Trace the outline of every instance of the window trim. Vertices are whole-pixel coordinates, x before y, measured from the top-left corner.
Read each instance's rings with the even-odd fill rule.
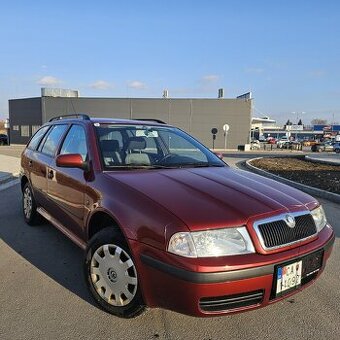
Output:
[[[86,160],[84,161],[88,161],[89,159],[89,146],[88,142],[87,133],[85,126],[83,124],[73,123],[71,124],[69,124],[69,126],[62,138],[57,149],[57,151],[55,155],[60,155],[61,149],[66,139],[68,134],[73,126],[79,126],[83,129],[85,136],[87,152]]]
[[[27,149],[34,151],[37,151],[39,149],[40,145],[45,137],[49,132],[51,127],[51,125],[45,125],[43,126],[42,126],[32,135],[27,144]],[[29,143],[30,144],[32,140],[38,132],[47,127],[47,129],[45,133],[43,134],[36,147],[34,148],[29,147]]]
[[[63,122],[65,123],[57,124],[51,124],[51,126],[49,130],[47,135],[46,133],[37,150],[37,151],[46,156],[51,158],[55,158],[61,142],[64,138],[65,135],[69,129],[70,124]],[[62,125],[66,126],[66,128],[62,135],[57,145],[57,147],[53,155],[43,152],[42,150],[46,142],[48,137],[56,126],[60,126]]]

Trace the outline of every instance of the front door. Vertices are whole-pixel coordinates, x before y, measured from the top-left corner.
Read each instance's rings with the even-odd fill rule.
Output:
[[[62,225],[73,233],[79,238],[84,239],[84,228],[83,230],[85,211],[85,194],[87,182],[85,178],[84,170],[76,168],[67,168],[57,167],[55,159],[50,164],[48,171],[48,195],[54,206],[53,211],[53,215]],[[85,162],[87,158],[87,148],[85,130],[81,125],[72,125],[65,138],[60,149],[60,154],[80,154]]]

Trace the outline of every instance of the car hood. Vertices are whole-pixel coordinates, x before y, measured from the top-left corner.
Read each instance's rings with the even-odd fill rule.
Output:
[[[117,172],[108,172],[109,176],[137,191],[148,197],[165,208],[184,222],[190,230],[198,230],[206,228],[243,225],[252,217],[260,217],[270,214],[299,210],[307,210],[307,204],[316,204],[316,200],[310,196],[296,189],[252,173],[227,167],[210,167],[206,168],[144,170]]]

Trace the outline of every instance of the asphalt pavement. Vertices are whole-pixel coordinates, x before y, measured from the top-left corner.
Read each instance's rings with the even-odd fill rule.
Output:
[[[0,340],[39,339],[156,339],[255,339],[309,339],[340,339],[340,282],[339,278],[340,266],[340,205],[321,199],[329,220],[337,233],[333,253],[323,274],[311,287],[288,299],[259,310],[228,316],[208,318],[196,318],[161,309],[148,309],[145,314],[130,320],[121,319],[105,313],[96,306],[88,292],[83,279],[82,270],[83,252],[68,239],[51,225],[45,224],[35,227],[29,227],[23,221],[21,209],[21,194],[19,184],[1,191],[0,218]],[[7,156],[19,156],[20,150],[4,150]],[[236,157],[225,159],[232,166],[241,159]],[[178,299],[186,292],[178,292]]]
[[[314,153],[307,155],[306,154],[306,159],[316,162],[328,164],[340,165],[340,154],[337,154],[333,152],[331,153],[319,153],[321,154]]]

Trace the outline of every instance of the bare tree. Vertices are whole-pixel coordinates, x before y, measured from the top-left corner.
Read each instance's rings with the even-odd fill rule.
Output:
[[[312,120],[311,119],[311,124],[314,125],[326,125],[328,123],[326,119],[322,119],[316,118]]]

